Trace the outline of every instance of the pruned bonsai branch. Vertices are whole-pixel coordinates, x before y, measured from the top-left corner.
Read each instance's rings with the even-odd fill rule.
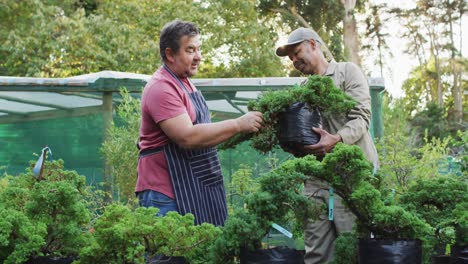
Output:
[[[249,101],[248,108],[251,111],[258,111],[263,113],[264,126],[258,133],[245,135],[246,134],[239,134],[219,146],[223,149],[232,148],[242,142],[250,139],[252,147],[262,152],[268,152],[279,145],[278,136],[280,115],[286,111],[289,106],[298,102],[307,104],[312,109],[318,108],[322,111],[336,114],[345,113],[355,107],[356,103],[354,99],[347,95],[340,89],[335,86],[332,79],[328,77],[314,75],[309,77],[305,83],[301,84],[285,90],[275,91],[270,91],[263,93],[259,99],[255,101]]]

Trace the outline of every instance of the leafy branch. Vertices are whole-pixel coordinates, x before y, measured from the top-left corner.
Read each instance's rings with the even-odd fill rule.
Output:
[[[276,91],[270,91],[263,93],[258,100],[249,101],[248,108],[251,111],[258,111],[263,113],[264,125],[258,133],[252,134],[240,134],[232,138],[220,146],[221,149],[232,148],[242,142],[250,139],[252,147],[262,152],[267,152],[279,145],[278,137],[279,125],[279,121],[281,114],[287,111],[288,107],[297,102],[304,103],[308,105],[311,109],[317,108],[325,112],[336,114],[345,113],[356,106],[356,101],[334,85],[333,80],[328,77],[312,75],[308,77],[305,83],[284,90]]]

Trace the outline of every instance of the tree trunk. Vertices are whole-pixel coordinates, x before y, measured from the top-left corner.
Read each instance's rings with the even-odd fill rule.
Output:
[[[436,75],[437,89],[437,102],[439,107],[443,107],[444,106],[444,102],[443,89],[441,81],[441,68],[439,59],[438,54],[435,58]]]
[[[453,81],[452,94],[454,102],[454,119],[457,123],[461,123],[463,118],[463,99],[462,101],[463,96],[463,92],[461,80],[461,73],[454,70],[453,75]]]
[[[438,35],[437,37],[434,27],[434,25],[430,25],[427,23],[425,23],[427,30],[428,28],[430,43],[430,51],[434,59],[435,64],[436,76],[436,95],[437,97],[435,99],[439,107],[443,107],[444,105],[443,86],[442,88],[441,78],[442,72],[441,74],[440,56],[439,51],[440,45],[438,45],[437,40]]]
[[[452,13],[450,12],[448,13],[449,19],[449,31],[450,41],[452,46],[451,51],[451,66],[453,78],[453,85],[451,90],[454,102],[454,114],[453,119],[454,117],[455,122],[461,123],[463,118],[463,107],[462,98],[463,96],[461,87],[462,87],[461,73],[462,71],[457,65],[456,55],[455,48],[455,43],[454,38]],[[460,14],[460,22],[462,16]],[[460,49],[462,47],[460,44]],[[461,31],[461,26],[460,29]]]
[[[359,54],[359,42],[357,30],[356,20],[354,16],[354,11],[356,0],[340,0],[345,9],[345,15],[343,19],[343,33],[344,37],[343,41],[344,43],[345,55],[348,60],[361,66],[361,60]]]

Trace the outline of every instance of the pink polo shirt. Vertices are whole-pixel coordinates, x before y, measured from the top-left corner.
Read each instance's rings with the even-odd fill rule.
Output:
[[[139,144],[141,151],[166,145],[169,141],[169,139],[159,126],[159,122],[187,113],[193,122],[195,122],[196,116],[195,110],[189,97],[176,80],[161,66],[153,75],[146,85],[143,92],[141,102],[141,120]],[[164,194],[174,199],[175,198],[166,160],[163,152],[159,152],[139,159],[138,166],[138,177],[136,185],[135,192],[147,190],[153,190]],[[186,78],[181,80],[191,93],[197,90],[196,88]]]

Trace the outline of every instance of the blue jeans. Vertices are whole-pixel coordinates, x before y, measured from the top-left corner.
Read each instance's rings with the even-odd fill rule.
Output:
[[[167,214],[167,212],[172,211],[178,212],[178,209],[177,204],[175,200],[159,192],[158,192],[151,190],[147,190],[137,193],[137,198],[138,196],[140,206],[147,207],[154,207],[159,208],[159,213],[158,211],[157,216],[163,216]]]

